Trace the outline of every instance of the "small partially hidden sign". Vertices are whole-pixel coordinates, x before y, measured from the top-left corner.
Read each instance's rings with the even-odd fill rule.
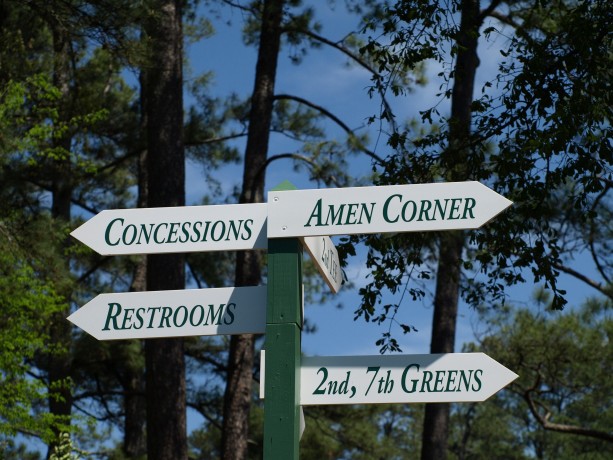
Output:
[[[467,402],[484,401],[519,376],[483,353],[451,353],[447,354],[307,357],[302,357],[300,385],[300,405],[390,403]]]
[[[305,237],[300,239],[315,263],[318,270],[334,294],[337,293],[342,285],[342,272],[339,260],[338,252],[329,236],[319,236],[317,237]]]
[[[232,334],[260,334],[265,332],[266,304],[267,291],[266,286],[250,287],[198,289],[100,294],[68,317],[71,322],[99,340],[135,339]]]

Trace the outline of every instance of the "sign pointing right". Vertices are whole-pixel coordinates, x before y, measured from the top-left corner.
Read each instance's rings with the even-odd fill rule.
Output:
[[[459,182],[323,189],[274,191],[268,192],[268,238],[278,238],[329,235],[384,233],[470,229],[479,228],[513,203],[477,181]]]
[[[485,400],[517,378],[519,376],[483,353],[450,353],[448,354],[349,356],[303,357],[301,368],[301,386],[300,405],[339,404],[400,403],[460,402],[476,402]]]

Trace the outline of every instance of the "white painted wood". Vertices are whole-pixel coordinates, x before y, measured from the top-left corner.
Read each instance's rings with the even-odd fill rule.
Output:
[[[68,317],[71,322],[99,340],[134,339],[232,334],[260,334],[265,332],[267,286],[200,289],[136,292],[107,294],[100,294]]]
[[[450,402],[467,402],[484,401],[519,376],[483,353],[452,353],[451,354],[407,355],[341,356],[317,357],[303,357],[301,369],[301,390],[300,405],[337,404],[403,403]]]
[[[226,205],[104,210],[73,231],[71,235],[102,255],[173,253],[203,251],[267,249],[266,229],[267,206],[264,202],[256,204],[236,204]]]
[[[260,350],[260,375],[259,394],[259,398],[263,400],[265,397],[265,349]]]
[[[268,238],[274,238],[329,235],[383,233],[465,229],[477,229],[513,203],[479,182],[460,182],[403,185],[304,190],[272,191],[268,193]]]

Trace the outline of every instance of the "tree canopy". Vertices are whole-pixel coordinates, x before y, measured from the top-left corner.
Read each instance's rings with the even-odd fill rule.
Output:
[[[488,330],[466,349],[484,351],[522,376],[507,389],[485,404],[395,407],[383,406],[310,408],[300,454],[305,458],[414,458],[421,448],[423,458],[487,458],[494,449],[509,458],[606,458],[611,448],[609,385],[613,262],[611,243],[611,192],[613,181],[611,58],[613,5],[606,0],[450,0],[355,0],[320,2],[293,0],[220,1],[10,0],[0,2],[0,453],[0,458],[36,458],[19,440],[39,439],[48,446],[47,457],[142,458],[149,442],[149,458],[260,458],[263,444],[263,406],[257,399],[261,337],[242,336],[100,343],[68,324],[65,316],[102,292],[176,289],[266,284],[265,252],[201,253],[163,257],[100,256],[70,238],[69,232],[103,209],[264,202],[266,191],[289,177],[304,187],[407,184],[477,180],[513,201],[514,205],[481,228],[472,231],[358,235],[337,240],[346,269],[364,253],[365,276],[348,279],[344,290],[360,291],[353,315],[383,332],[375,345],[383,352],[403,352],[398,336],[418,331],[404,310],[419,304],[433,305],[431,353],[455,352],[459,306],[470,305]],[[343,303],[325,292],[314,268],[306,263],[306,305]],[[515,292],[542,287],[541,306],[518,309]],[[575,298],[584,290],[599,296],[581,308]],[[352,324],[338,324],[336,340],[347,340]],[[193,415],[188,442],[183,432],[186,413]],[[218,77],[216,60],[227,63],[230,72]],[[316,330],[307,308],[305,329]]]

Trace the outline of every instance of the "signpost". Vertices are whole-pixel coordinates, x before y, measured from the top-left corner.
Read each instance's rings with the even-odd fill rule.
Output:
[[[324,189],[284,191],[269,191],[268,196],[268,238],[328,235],[382,233],[467,229],[478,228],[509,206],[512,202],[478,182],[458,182],[454,183],[443,183]]]
[[[267,396],[264,411],[264,459],[297,459],[300,434],[300,407],[299,403],[300,391],[301,332],[303,323],[302,302],[302,246],[297,237],[269,240],[268,249],[268,302],[266,316],[265,347],[266,351],[265,370],[265,392]],[[294,187],[288,183],[283,183],[278,187]]]
[[[519,376],[483,353],[453,353],[449,354],[349,356],[303,357],[301,369],[301,389],[300,404],[305,405],[340,404],[401,403],[456,402],[467,402],[484,401]]]
[[[483,401],[518,376],[483,353],[453,354],[331,357],[301,357],[301,331],[303,323],[302,252],[304,246],[332,291],[338,293],[342,280],[338,253],[329,235],[473,229],[479,227],[509,206],[511,202],[478,182],[445,183],[309,190],[298,190],[287,181],[268,193],[268,203],[166,208],[145,208],[103,211],[72,232],[72,236],[103,255],[151,254],[202,251],[268,249],[268,286],[101,294],[70,316],[69,320],[99,340],[249,333],[266,335],[266,357],[262,379],[266,395],[264,417],[264,459],[298,459],[298,440],[304,427],[301,405]]]
[[[220,288],[100,294],[68,317],[71,322],[99,340],[131,339],[249,333],[254,334],[265,333],[266,286],[251,287]]]
[[[225,205],[107,210],[101,212],[73,231],[72,236],[102,255],[153,254],[205,251],[265,249],[267,245],[266,234],[267,205],[262,203]]]

